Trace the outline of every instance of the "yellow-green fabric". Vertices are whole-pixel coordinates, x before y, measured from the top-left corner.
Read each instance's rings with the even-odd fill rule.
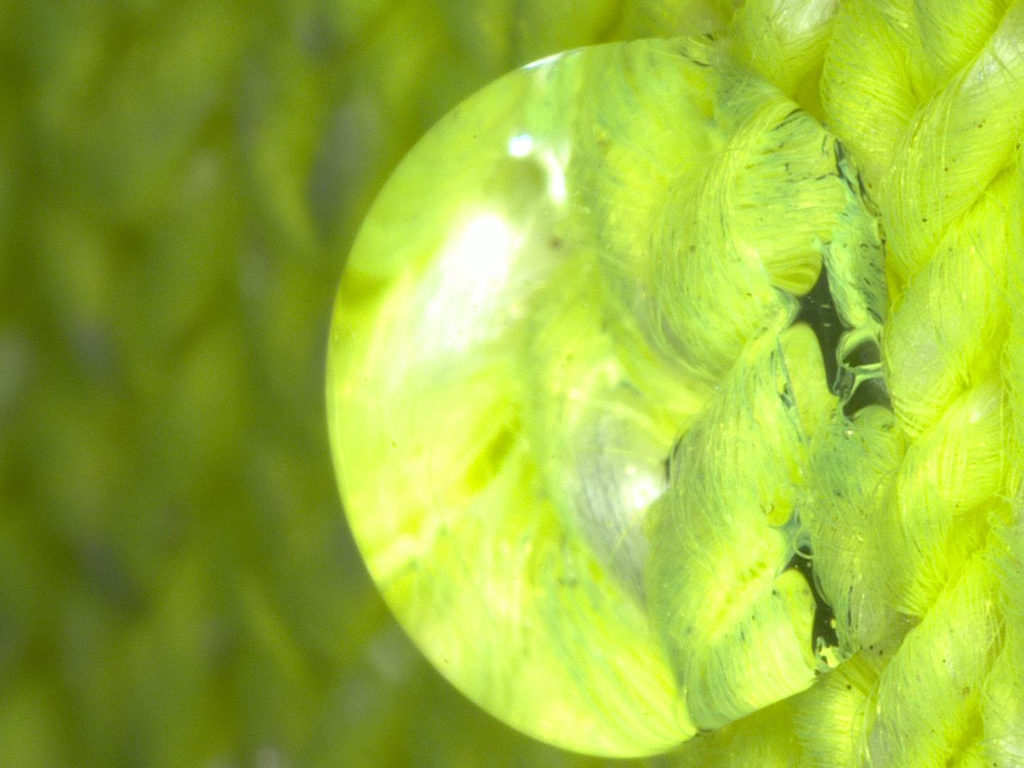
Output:
[[[595,47],[560,55],[501,79],[468,100],[425,137],[385,187],[357,240],[336,303],[328,372],[328,414],[340,484],[357,541],[386,599],[429,658],[465,693],[503,720],[551,743],[600,755],[660,753],[673,735],[681,746],[666,760],[675,765],[1014,765],[1024,759],[1021,612],[1021,247],[1024,3],[754,1],[707,34]]]
[[[428,668],[383,607],[351,543],[330,466],[323,405],[323,364],[332,297],[356,228],[388,171],[434,120],[487,81],[534,58],[619,35],[649,36],[676,24],[674,3],[524,4],[430,0],[60,2],[13,1],[1,5],[0,44],[0,763],[6,766],[480,766],[482,758],[519,766],[604,765],[538,745],[482,714]],[[698,12],[677,22],[712,24]]]
[[[940,2],[749,3],[734,52],[847,145],[891,235],[886,355],[908,360],[891,385],[897,415],[859,424],[854,447],[835,440],[816,453],[820,476],[851,501],[822,500],[812,527],[816,552],[831,552],[843,566],[821,573],[823,587],[875,650],[855,654],[806,692],[655,759],[626,762],[580,757],[540,745],[485,716],[430,670],[381,603],[350,541],[332,476],[322,404],[324,350],[335,287],[359,223],[393,165],[438,117],[485,83],[530,60],[593,42],[718,31],[731,21],[733,1],[652,0],[577,2],[440,0],[5,2],[0,36],[0,764],[12,766],[530,766],[856,764],[869,748],[876,764],[1021,764],[1024,562],[1018,489],[1024,433],[1024,268],[1021,264],[1017,3]],[[877,703],[896,701],[872,742],[863,739]],[[937,556],[934,573],[897,559],[909,552]],[[979,90],[968,70],[993,74]],[[807,35],[784,33],[793,18]]]

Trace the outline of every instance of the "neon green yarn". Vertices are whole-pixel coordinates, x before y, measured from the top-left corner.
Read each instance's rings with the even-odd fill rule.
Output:
[[[475,700],[516,727],[571,749],[638,756],[672,748],[678,766],[1016,766],[1024,759],[1024,259],[1024,2],[750,0],[713,35],[584,49],[514,73],[469,100],[426,137],[385,189],[356,246],[335,310],[328,403],[339,472],[355,535],[386,598],[434,663]],[[684,3],[693,18],[721,19],[723,4]]]
[[[825,123],[854,154],[884,229],[890,302],[882,335],[885,376],[894,411],[868,409],[848,426],[817,437],[807,519],[819,585],[835,611],[841,644],[854,655],[792,701],[799,752],[792,763],[817,766],[1015,766],[1024,764],[1024,539],[1021,535],[1024,402],[1024,216],[1020,146],[1024,130],[1024,3],[846,2],[837,9],[824,50],[819,88]],[[760,751],[761,734],[751,734],[745,747],[732,736],[711,736],[752,758]],[[780,64],[750,55],[751,64],[770,78]],[[688,765],[697,748],[683,749],[679,765]],[[791,82],[775,77],[778,87],[792,90]]]

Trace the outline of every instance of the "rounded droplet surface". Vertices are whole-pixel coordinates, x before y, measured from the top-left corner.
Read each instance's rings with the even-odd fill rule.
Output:
[[[851,286],[872,285],[861,272],[846,275],[844,252],[880,252],[876,234],[831,136],[778,91],[730,65],[709,41],[658,40],[603,45],[562,54],[505,76],[455,109],[421,140],[390,179],[364,224],[342,277],[331,334],[328,373],[329,427],[344,506],[370,572],[396,615],[425,654],[455,685],[490,712],[535,737],[575,750],[621,756],[653,753],[807,687],[814,674],[812,586],[789,564],[800,541],[794,509],[809,437],[838,407],[822,362],[853,334]],[[800,298],[821,285],[839,307],[835,333],[810,333]]]

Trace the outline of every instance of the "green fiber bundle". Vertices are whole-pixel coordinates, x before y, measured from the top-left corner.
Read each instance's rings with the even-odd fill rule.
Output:
[[[881,335],[884,377],[892,408],[870,406],[845,423],[832,423],[814,437],[806,515],[817,583],[834,612],[843,663],[792,700],[793,720],[774,727],[794,733],[800,749],[774,764],[822,766],[1017,766],[1024,762],[1024,569],[1021,490],[1024,359],[1024,255],[1021,163],[1024,3],[852,2],[836,7],[816,82],[824,122],[854,157],[883,232],[889,299]],[[732,732],[710,737],[757,761],[763,734],[752,734],[738,745]],[[750,64],[790,92],[794,85],[750,52]],[[752,6],[748,4],[735,23],[749,29]],[[689,746],[679,764],[698,753]]]
[[[528,733],[569,748],[613,756],[669,751],[678,766],[1016,766],[1024,764],[1024,389],[1024,1],[750,0],[710,34],[583,49],[511,74],[472,98],[426,136],[385,189],[356,244],[339,295],[332,338],[329,407],[340,482],[358,542],[385,597],[435,665],[481,705]],[[721,3],[683,3],[693,18],[722,19]]]

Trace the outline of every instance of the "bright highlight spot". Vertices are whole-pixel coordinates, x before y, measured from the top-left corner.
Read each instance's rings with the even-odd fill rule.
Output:
[[[563,205],[567,198],[567,189],[564,169],[565,165],[553,150],[541,153],[539,158],[548,174],[548,193],[553,203],[557,206]]]
[[[513,157],[520,158],[525,157],[532,153],[534,148],[534,141],[532,136],[528,134],[519,134],[510,139],[508,145],[508,152]]]
[[[427,325],[443,342],[443,347],[450,350],[464,350],[485,332],[493,316],[493,308],[507,282],[512,262],[522,236],[500,215],[488,211],[474,214],[461,229],[457,231],[439,257],[435,270],[437,284],[427,308]]]

